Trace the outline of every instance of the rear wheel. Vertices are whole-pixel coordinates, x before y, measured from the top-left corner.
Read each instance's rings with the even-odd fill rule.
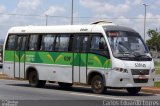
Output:
[[[97,94],[99,94],[104,93],[106,89],[105,88],[103,78],[99,75],[97,75],[93,77],[91,81],[91,87],[93,92]]]
[[[129,87],[131,88],[127,88],[128,93],[132,94],[133,95],[138,93],[141,89],[141,87]]]
[[[73,84],[72,83],[68,83],[58,82],[59,86],[64,89],[67,89],[71,88]]]
[[[29,74],[29,82],[30,86],[35,87],[44,87],[46,82],[47,81],[39,80],[38,75],[36,71],[31,71]]]

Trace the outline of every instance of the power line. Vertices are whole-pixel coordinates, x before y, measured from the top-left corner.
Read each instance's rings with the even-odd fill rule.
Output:
[[[145,19],[142,17],[143,18],[131,17],[93,17],[87,16],[81,17],[83,16],[79,17],[74,17],[72,18],[80,19],[98,19],[96,18],[105,19],[131,19],[135,20],[140,19]],[[4,15],[15,16],[20,16],[33,17],[41,17],[45,18],[46,16],[46,15],[42,15],[30,14],[24,14],[10,13],[0,13],[0,15]],[[53,15],[55,16],[51,15],[47,15],[49,17],[58,18],[70,18],[72,17],[66,16],[59,16]],[[156,18],[152,17],[154,18],[147,18],[146,16],[146,19],[160,19],[160,16],[159,18],[155,17]]]
[[[0,15],[4,15],[15,16],[21,16],[34,17],[46,17],[46,15],[38,15],[28,14],[24,14],[10,13],[0,13]],[[71,17],[63,16],[59,16],[47,15],[49,17],[64,18],[69,18]]]
[[[23,14],[11,13],[0,13],[0,15],[4,15],[15,16],[27,16],[40,17],[46,17],[44,16],[39,15],[35,15]]]

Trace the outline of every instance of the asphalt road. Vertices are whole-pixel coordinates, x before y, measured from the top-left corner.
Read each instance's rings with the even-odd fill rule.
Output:
[[[0,102],[0,106],[9,106],[4,104],[7,103],[12,103],[16,106],[38,106],[57,105],[64,106],[62,105],[69,106],[86,106],[84,105],[92,106],[117,105],[124,105],[122,101],[134,101],[137,103],[137,101],[141,101],[139,103],[143,103],[144,100],[149,101],[147,100],[152,100],[156,101],[160,100],[160,94],[156,94],[146,93],[140,92],[139,94],[132,96],[134,95],[130,95],[124,90],[110,90],[109,88],[105,94],[93,94],[90,88],[86,87],[77,86],[73,86],[70,90],[65,90],[60,88],[58,85],[54,84],[46,84],[45,88],[33,88],[29,86],[27,81],[7,80],[0,79],[0,100],[3,100]],[[160,102],[159,102],[155,104],[158,106],[160,105]],[[110,102],[111,100],[112,102],[112,103]],[[123,102],[126,103],[128,102]],[[133,103],[135,102],[130,102]]]

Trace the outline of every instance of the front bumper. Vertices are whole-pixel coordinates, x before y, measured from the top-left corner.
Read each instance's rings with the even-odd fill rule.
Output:
[[[124,73],[116,71],[111,70],[113,71],[111,72],[106,74],[106,86],[109,87],[141,87],[154,86],[154,79],[155,73],[150,73],[149,75],[145,75],[145,78],[141,78],[140,75],[133,75],[130,73]]]

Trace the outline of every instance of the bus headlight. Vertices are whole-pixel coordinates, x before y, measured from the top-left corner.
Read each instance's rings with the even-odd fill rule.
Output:
[[[151,73],[155,72],[155,69],[153,69],[152,68]]]
[[[121,72],[128,73],[128,70],[127,69],[115,67],[114,69],[113,67],[113,70]]]

